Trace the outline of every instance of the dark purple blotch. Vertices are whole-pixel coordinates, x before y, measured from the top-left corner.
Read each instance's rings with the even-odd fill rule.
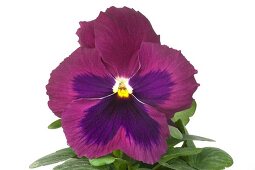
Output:
[[[119,98],[116,94],[102,100],[96,105],[87,110],[84,111],[86,116],[81,120],[79,126],[82,127],[83,133],[85,134],[85,138],[84,143],[89,144],[106,145],[109,141],[113,139],[119,129],[122,127],[126,130],[127,137],[132,137],[137,144],[148,149],[150,148],[152,144],[158,144],[160,139],[160,125],[153,119],[149,116],[146,109],[144,105],[131,96],[128,98]]]
[[[100,98],[111,94],[112,92],[112,87],[114,86],[115,82],[115,81],[111,76],[105,77],[107,76],[101,77],[96,75],[90,74],[80,74],[82,75],[77,75],[73,80],[73,90],[78,94],[74,97],[76,97],[76,99],[83,98]]]
[[[175,83],[171,80],[171,76],[168,72],[164,71],[152,71],[142,76],[138,74],[131,78],[129,82],[130,85],[133,89],[133,93],[138,99],[147,104],[149,104],[153,106],[159,104],[161,104],[168,99],[171,94],[171,89]]]

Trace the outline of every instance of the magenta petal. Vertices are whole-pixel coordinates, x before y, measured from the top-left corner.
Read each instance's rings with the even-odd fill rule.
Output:
[[[50,79],[48,85],[46,86],[50,101],[48,103],[50,108],[56,115],[60,117],[66,106],[74,100],[81,98],[98,98],[106,96],[112,94],[112,88],[115,82],[113,78],[109,75],[107,71],[105,70],[100,58],[97,53],[94,49],[79,48],[74,52],[61,63],[56,69],[52,71]]]
[[[181,53],[181,52],[168,47],[157,44],[151,43],[143,43],[139,53],[141,68],[137,74],[130,80],[130,84],[133,88],[134,94],[140,100],[163,111],[168,112],[170,117],[172,113],[189,108],[192,102],[192,96],[198,86],[197,82],[195,81],[194,74],[198,72],[194,68]]]
[[[95,46],[99,51],[103,58],[106,63],[110,64],[115,68],[110,70],[118,70],[114,74],[116,76],[120,76],[129,77],[137,70],[139,66],[138,62],[137,53],[143,41],[147,42],[151,42],[160,43],[159,37],[154,31],[150,23],[147,18],[140,13],[132,9],[126,7],[120,8],[111,7],[105,12],[100,13],[99,17],[95,21]]]
[[[80,28],[77,30],[76,34],[78,35],[79,39],[79,41],[80,45],[88,48],[94,48],[95,46],[95,42],[94,25],[94,21],[90,21],[88,22],[84,21],[79,23],[80,24]]]
[[[115,95],[101,100],[81,100],[73,102],[62,115],[62,124],[68,143],[80,157],[85,156],[89,158],[96,158],[110,153],[115,150],[120,149],[129,156],[137,160],[152,164],[158,161],[162,155],[166,152],[167,147],[166,140],[169,135],[167,120],[165,115],[148,105],[144,105],[133,98],[128,99],[128,101],[117,99]]]

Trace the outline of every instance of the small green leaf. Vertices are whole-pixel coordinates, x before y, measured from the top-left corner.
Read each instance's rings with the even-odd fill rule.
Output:
[[[134,170],[135,170],[139,169],[140,165],[138,162],[137,164],[133,165],[132,165],[131,169]],[[130,163],[130,165],[131,165],[131,164]]]
[[[182,141],[183,140],[194,140],[203,141],[216,142],[214,140],[207,138],[194,135],[184,134],[183,135]]]
[[[58,151],[56,151],[56,152],[45,156],[37,160],[30,165],[29,168],[36,168],[42,166],[48,165],[56,163],[67,160],[68,159],[76,156],[76,155],[72,149],[70,148],[64,148],[66,149],[62,149]]]
[[[182,133],[175,127],[173,126],[169,126],[170,134],[173,138],[178,139],[182,139],[183,137]]]
[[[123,160],[119,159],[116,159],[113,164],[114,164],[115,169],[120,170],[126,170],[127,168],[127,162]]]
[[[172,147],[176,145],[181,142],[183,141],[178,139],[172,138],[171,137],[167,139],[167,143],[168,147]]]
[[[220,149],[211,147],[206,147],[208,148],[203,148],[202,152],[193,157],[195,158],[193,159],[191,159],[189,163],[191,166],[199,170],[221,170],[226,168],[232,166],[233,162],[233,160],[229,154],[224,151]]]
[[[173,169],[174,170],[197,170],[193,168],[187,164],[184,160],[180,159],[176,159],[171,161],[170,161],[166,163],[164,163],[160,162],[161,165],[166,167],[169,168]]]
[[[124,153],[120,150],[116,150],[112,152],[114,156],[118,158],[122,158],[123,154]]]
[[[189,135],[189,134],[185,126],[181,120],[178,120],[176,123],[177,126],[180,131],[183,135]],[[183,147],[195,147],[195,145],[193,141],[191,140],[186,140],[185,142],[184,140]]]
[[[177,147],[175,148],[169,148],[166,154],[160,159],[159,163],[165,163],[175,158],[177,158],[181,156],[184,156],[195,155],[201,152],[203,150],[199,148],[190,147],[180,148],[181,147]]]
[[[70,159],[64,162],[64,163],[57,166],[52,169],[54,170],[108,170],[108,168],[106,167],[94,167],[89,163],[88,159],[84,158],[74,158]]]
[[[48,127],[48,129],[56,129],[61,127],[62,126],[61,121],[61,119],[59,119],[51,123]]]
[[[181,120],[185,126],[186,125],[187,125],[189,121],[189,118],[193,116],[195,112],[197,104],[196,106],[196,104],[195,100],[193,100],[192,105],[190,108],[179,112],[176,112],[173,118],[172,119],[173,122],[178,122],[176,121]]]
[[[93,159],[89,159],[90,164],[94,166],[101,166],[105,165],[112,164],[117,158],[110,156],[104,156],[102,157]]]

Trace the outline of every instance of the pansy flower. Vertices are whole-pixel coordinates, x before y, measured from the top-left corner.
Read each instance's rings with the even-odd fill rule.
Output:
[[[186,59],[181,52],[160,44],[159,36],[154,31],[149,21],[140,13],[132,9],[111,7],[104,12],[101,12],[97,19],[89,22],[81,22],[80,27],[77,32],[79,39],[80,47],[76,50],[67,58],[52,72],[51,77],[47,86],[47,93],[49,96],[49,106],[56,115],[61,117],[63,129],[67,139],[68,144],[72,147],[79,157],[96,158],[110,153],[115,150],[120,150],[131,157],[149,164],[155,163],[167,151],[167,145],[166,140],[169,136],[168,121],[175,112],[186,109],[191,106],[192,100],[192,96],[198,86],[193,75],[197,72],[194,68]]]

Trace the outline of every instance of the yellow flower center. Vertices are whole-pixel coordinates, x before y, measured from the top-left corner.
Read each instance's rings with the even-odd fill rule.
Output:
[[[121,98],[128,98],[131,93],[132,95],[133,89],[129,84],[128,85],[129,79],[125,78],[116,78],[115,82],[116,80],[116,82],[114,86],[113,87],[113,92],[119,94],[117,95]]]

